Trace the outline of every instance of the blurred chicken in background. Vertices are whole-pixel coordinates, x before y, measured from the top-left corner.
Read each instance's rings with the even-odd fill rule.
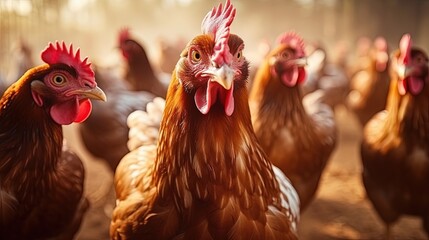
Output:
[[[130,30],[127,28],[123,28],[119,33],[119,47],[126,64],[125,75],[124,77],[130,85],[130,90],[137,91],[147,91],[157,96],[165,98],[171,75],[169,74],[162,74],[154,68],[154,64],[150,61],[145,49],[142,44],[137,41],[135,37],[132,36]]]
[[[365,125],[361,150],[361,155],[363,166],[362,176],[367,195],[377,213],[386,225],[387,237],[391,237],[390,233],[391,226],[403,215],[413,215],[421,218],[424,229],[429,236],[429,118],[429,77],[428,56],[426,52],[412,45],[410,34],[405,34],[400,41],[399,50],[395,51],[391,59],[390,76],[390,85],[387,103],[385,110],[378,113]]]
[[[305,210],[315,196],[322,173],[335,147],[337,137],[336,124],[332,108],[323,102],[326,98],[324,89],[317,89],[303,97],[301,85],[305,80],[306,76],[305,66],[306,58],[304,51],[304,43],[300,36],[293,32],[283,34],[278,37],[277,44],[260,65],[251,90],[249,98],[252,114],[253,124],[257,137],[269,159],[273,164],[281,169],[291,180],[298,193],[301,203],[301,211]]]
[[[352,111],[358,119],[363,127],[373,115],[385,108],[386,104],[389,87],[389,77],[388,68],[389,63],[388,48],[386,40],[382,37],[378,37],[373,42],[369,49],[362,49],[365,50],[357,60],[355,71],[351,77],[350,88],[346,102],[348,109]]]
[[[137,110],[145,110],[148,102],[152,101],[154,97],[164,94],[165,90],[163,85],[159,82],[143,48],[138,42],[132,39],[128,29],[121,29],[118,35],[120,49],[126,66],[125,73],[116,67],[95,66],[95,74],[97,81],[103,88],[109,98],[109,102],[102,104],[94,103],[93,113],[84,123],[79,126],[79,130],[82,141],[89,153],[103,161],[105,161],[112,171],[114,173],[119,162],[125,154],[129,152],[127,145],[129,129],[127,125],[127,118],[129,114]]]
[[[340,65],[335,64],[327,57],[327,52],[321,43],[312,43],[307,48],[308,53],[307,60],[307,65],[306,69],[307,75],[306,79],[301,86],[303,96],[316,91],[320,89],[323,90],[323,95],[321,101],[330,106],[335,110],[336,106],[344,104],[349,87],[349,80],[343,67],[344,63],[339,60]]]

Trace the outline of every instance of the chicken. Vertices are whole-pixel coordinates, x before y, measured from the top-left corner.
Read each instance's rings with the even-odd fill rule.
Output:
[[[236,35],[230,33],[230,26],[235,15],[235,9],[228,0],[224,6],[220,5],[207,14],[202,23],[202,34],[192,39],[182,53],[172,77],[166,99],[165,107],[159,131],[159,140],[151,143],[147,141],[124,157],[118,166],[115,176],[117,205],[113,213],[110,231],[112,239],[297,239],[296,231],[299,214],[299,200],[294,189],[281,171],[273,167],[260,147],[252,128],[248,100],[246,81],[249,72],[248,64],[243,55],[243,40]],[[148,119],[140,119],[143,124]],[[149,120],[154,118],[147,116]]]
[[[314,197],[319,184],[319,180],[327,162],[336,145],[337,135],[333,109],[323,102],[324,93],[321,89],[307,95],[303,100],[300,85],[305,79],[305,57],[303,40],[294,32],[287,32],[278,37],[278,46],[274,47],[262,63],[256,75],[249,99],[252,113],[253,125],[257,136],[264,150],[273,164],[281,169],[290,179],[300,198],[302,213]]]
[[[162,75],[156,73],[151,64],[145,50],[141,44],[134,39],[132,37],[128,29],[126,28],[120,32],[119,37],[119,46],[121,50],[123,56],[126,62],[126,69],[125,78],[130,84],[131,90],[138,91],[147,91],[152,93],[157,96],[161,97],[165,97],[167,90],[169,81],[163,80]]]
[[[85,212],[89,205],[88,200],[83,196],[84,176],[84,168],[80,159],[63,144],[63,138],[62,125],[84,121],[91,112],[91,103],[89,99],[107,100],[105,94],[97,85],[94,79],[94,74],[87,59],[80,61],[80,49],[74,54],[72,44],[68,50],[67,45],[58,43],[50,45],[41,53],[41,58],[46,64],[28,70],[21,78],[8,88],[0,101],[0,234],[3,239],[72,239],[79,227]]]
[[[128,135],[129,129],[127,125],[127,118],[129,114],[137,110],[144,110],[147,103],[156,96],[146,91],[131,91],[122,83],[126,81],[112,68],[105,68],[97,66],[95,69],[95,76],[99,84],[109,97],[109,101],[105,103],[101,102],[94,102],[93,112],[86,121],[79,125],[79,132],[83,143],[88,152],[107,164],[112,171],[114,173],[119,162],[129,151],[127,147]]]
[[[429,92],[428,57],[426,53],[420,49],[412,46],[410,34],[405,34],[401,39],[399,48],[391,57],[390,74],[391,78],[386,109],[376,114],[366,125],[361,146],[361,155],[363,167],[362,176],[367,195],[377,213],[386,225],[388,237],[390,233],[389,229],[398,219],[402,214],[413,215],[423,218],[423,229],[429,234],[429,113]]]
[[[325,48],[319,44],[315,44],[311,52],[307,58],[307,76],[305,81],[301,85],[303,97],[309,93],[322,89],[324,93],[321,100],[333,108],[342,104],[344,104],[346,96],[349,90],[349,80],[344,69],[337,65],[332,63],[328,58]]]
[[[350,91],[347,97],[347,107],[355,114],[362,126],[364,126],[372,116],[385,108],[386,104],[389,85],[388,60],[388,51],[386,39],[379,37],[375,41],[366,58],[360,58],[362,69],[353,74],[350,85]]]

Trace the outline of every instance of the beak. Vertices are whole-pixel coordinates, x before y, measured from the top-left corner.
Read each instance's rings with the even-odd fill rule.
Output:
[[[235,73],[235,72],[230,66],[226,65],[223,65],[219,68],[213,67],[207,70],[205,73],[210,75],[211,77],[210,81],[219,83],[219,84],[227,90],[230,90],[232,86]]]
[[[301,57],[303,58],[300,58],[288,60],[284,63],[287,63],[289,65],[295,65],[299,67],[303,67],[307,65],[307,58],[305,57]],[[274,56],[269,59],[269,65],[272,66],[276,63],[277,59],[275,56]]]
[[[301,57],[303,58],[298,58],[290,61],[294,62],[293,63],[299,67],[305,67],[307,64],[307,58],[305,57]]]
[[[71,94],[75,94],[84,97],[82,98],[87,98],[97,100],[107,101],[107,98],[102,89],[97,86],[97,87],[90,89],[81,89],[71,92]]]
[[[413,67],[407,66],[402,64],[398,64],[397,67],[397,73],[400,79],[404,79],[410,76],[413,71]]]

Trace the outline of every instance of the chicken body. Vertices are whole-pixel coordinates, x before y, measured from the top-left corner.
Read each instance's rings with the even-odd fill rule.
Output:
[[[247,94],[246,81],[248,74],[248,64],[242,55],[243,42],[237,35],[230,35],[227,28],[227,35],[223,32],[209,35],[212,30],[196,37],[191,41],[183,52],[174,72],[167,96],[162,120],[159,131],[159,140],[151,143],[146,142],[125,156],[119,165],[115,177],[117,200],[117,206],[114,211],[111,226],[111,235],[113,239],[173,239],[296,239],[296,226],[299,212],[297,195],[285,176],[278,169],[274,169],[257,142],[251,123]],[[230,25],[236,11],[227,0],[224,11],[218,10],[219,15],[209,13],[206,18],[224,16]],[[223,47],[215,48],[218,43]],[[222,38],[218,39],[220,33]]]
[[[97,81],[109,97],[109,101],[105,103],[103,102],[95,102],[92,113],[85,122],[79,125],[79,130],[82,141],[88,151],[94,156],[100,159],[106,163],[114,173],[119,162],[129,151],[127,145],[129,129],[127,125],[127,118],[129,114],[137,110],[144,110],[147,103],[156,96],[146,91],[130,91],[124,83],[120,76],[111,69],[97,67],[95,73]]]
[[[305,77],[305,71],[302,64],[304,58],[302,47],[283,42],[273,49],[259,68],[254,81],[250,96],[250,100],[254,129],[259,140],[270,161],[287,175],[296,189],[300,198],[302,212],[314,197],[318,186],[320,177],[331,154],[336,145],[336,126],[332,108],[323,102],[325,95],[323,89],[307,95],[303,100],[299,84]],[[283,34],[285,39],[296,39],[292,42],[302,42],[297,35],[290,33]]]
[[[389,88],[388,58],[387,48],[387,44],[384,39],[380,38],[376,40],[371,49],[365,57],[362,56],[359,60],[363,68],[358,70],[351,76],[350,91],[347,97],[347,107],[355,114],[362,126],[363,126],[377,113],[386,108],[387,96]]]
[[[90,112],[90,105],[88,98],[105,99],[104,93],[97,87],[95,82],[88,72],[89,66],[86,61],[80,62],[78,53],[74,55],[73,50],[57,44],[55,48],[52,44],[42,54],[42,59],[49,64],[33,68],[28,71],[6,91],[0,101],[0,235],[5,239],[44,239],[48,238],[65,239],[71,239],[78,230],[84,214],[89,206],[88,200],[83,196],[84,168],[80,159],[63,144],[62,124],[69,124],[74,121],[83,121]]]
[[[405,35],[401,41],[401,48],[392,59],[391,76],[391,82],[386,110],[380,112],[373,117],[365,127],[363,139],[361,146],[361,154],[363,166],[363,181],[368,197],[379,215],[386,225],[389,234],[389,228],[401,215],[406,214],[422,217],[424,230],[429,234],[429,192],[428,188],[429,180],[429,99],[428,57],[422,50],[405,46],[410,44],[409,35]]]

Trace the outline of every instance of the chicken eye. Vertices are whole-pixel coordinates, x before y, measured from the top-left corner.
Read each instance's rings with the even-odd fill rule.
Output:
[[[283,58],[289,58],[290,57],[290,53],[287,51],[283,51],[285,52],[282,52],[280,56]]]
[[[427,59],[426,58],[422,56],[418,56],[416,60],[417,60],[417,63],[422,64],[427,62]]]
[[[200,52],[197,51],[197,50],[193,50],[195,51],[192,51],[191,55],[192,59],[192,61],[197,62],[199,62],[201,60],[201,56]]]
[[[52,79],[52,83],[55,85],[60,86],[64,84],[65,84],[66,80],[65,76],[61,74],[57,74],[55,75],[54,75]]]
[[[236,53],[236,57],[239,61],[241,59],[243,55],[241,50]]]

